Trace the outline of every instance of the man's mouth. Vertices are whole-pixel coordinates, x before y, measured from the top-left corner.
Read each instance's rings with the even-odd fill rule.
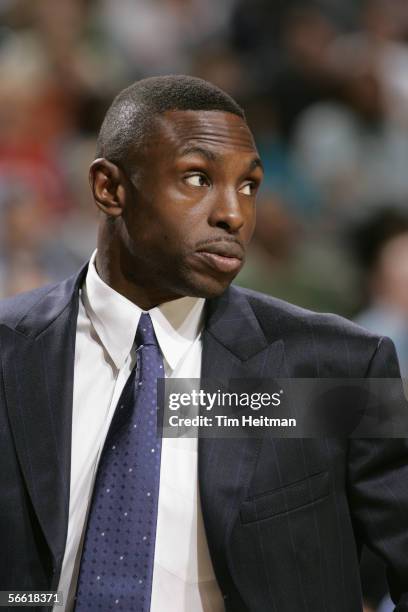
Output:
[[[219,242],[208,244],[196,251],[199,257],[205,261],[207,265],[219,272],[228,273],[238,272],[241,267],[242,267],[244,258],[244,252],[241,246],[235,242]]]

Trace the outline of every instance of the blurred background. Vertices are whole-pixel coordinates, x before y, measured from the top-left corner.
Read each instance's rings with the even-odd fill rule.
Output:
[[[391,336],[396,344],[404,376],[408,369],[408,1],[399,0],[129,0],[0,0],[0,298],[69,276],[90,256],[96,242],[96,214],[87,183],[87,169],[94,155],[96,133],[109,103],[118,91],[140,77],[169,73],[186,73],[206,78],[232,94],[244,107],[266,167],[266,177],[258,208],[258,225],[246,266],[236,282],[316,310],[334,312],[354,319],[375,332]],[[367,606],[384,611],[391,608],[381,601],[386,589],[376,567],[368,562],[364,575]]]

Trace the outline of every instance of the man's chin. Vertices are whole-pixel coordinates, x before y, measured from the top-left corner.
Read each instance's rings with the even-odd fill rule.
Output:
[[[203,277],[190,279],[189,286],[189,295],[193,297],[199,297],[207,299],[215,298],[223,294],[227,289],[235,278],[236,274],[227,276],[223,274],[224,278],[218,277]]]

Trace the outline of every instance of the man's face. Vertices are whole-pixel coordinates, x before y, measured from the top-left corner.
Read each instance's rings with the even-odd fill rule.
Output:
[[[153,288],[165,298],[185,296],[213,297],[223,292],[240,270],[244,262],[245,250],[254,230],[255,218],[255,199],[262,177],[261,165],[252,135],[246,123],[234,114],[215,111],[171,111],[158,116],[149,141],[132,164],[134,168],[127,191],[127,200],[123,220],[122,242],[126,253],[126,277],[139,285]]]

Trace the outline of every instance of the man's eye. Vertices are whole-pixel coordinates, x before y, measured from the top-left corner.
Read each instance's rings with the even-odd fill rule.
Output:
[[[209,182],[207,178],[204,174],[197,173],[189,175],[185,179],[186,183],[190,185],[198,187],[207,186],[209,185]]]
[[[249,181],[241,186],[239,190],[239,192],[245,195],[251,196],[254,192],[256,187],[254,182],[253,181]]]

